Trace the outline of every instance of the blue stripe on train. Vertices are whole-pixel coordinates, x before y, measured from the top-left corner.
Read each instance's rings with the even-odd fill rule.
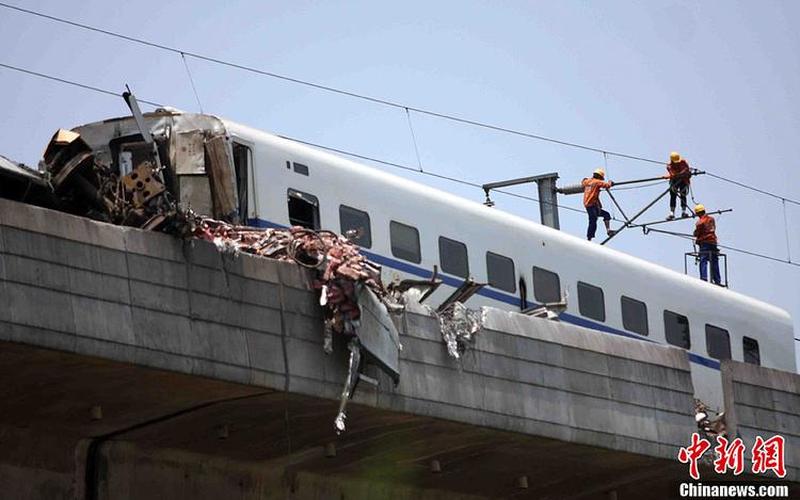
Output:
[[[431,271],[414,265],[362,249],[362,253],[366,255],[369,259],[379,264],[428,280],[432,275]],[[656,342],[648,338],[620,330],[565,312],[560,315],[561,320],[579,326],[621,336],[649,342]],[[485,287],[476,293],[482,296],[518,307],[520,302],[518,296],[512,295]],[[720,362],[691,352],[687,351],[688,357],[690,361],[716,370],[720,370]],[[249,219],[248,222],[251,226],[269,228],[285,228],[286,226],[262,219]],[[445,284],[457,288],[464,280],[439,273],[438,277]]]

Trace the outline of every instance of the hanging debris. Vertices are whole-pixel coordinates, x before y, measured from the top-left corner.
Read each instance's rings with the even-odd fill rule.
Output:
[[[695,418],[698,428],[706,437],[723,436],[727,436],[727,430],[724,412],[720,412],[711,417],[711,411],[705,403],[698,399],[694,399],[694,404]]]
[[[350,352],[348,364],[348,372],[340,398],[339,410],[334,421],[334,427],[338,435],[345,431],[346,407],[348,400],[352,397],[355,386],[360,376],[359,371],[361,360],[361,348],[358,337],[353,336],[348,343],[348,349]]]
[[[474,343],[474,337],[482,328],[484,321],[484,310],[477,311],[468,308],[461,302],[456,301],[441,311],[432,311],[437,318],[442,336],[450,356],[455,359],[460,359],[461,355]]]
[[[334,335],[343,335],[348,339],[349,359],[347,375],[341,395],[339,409],[333,425],[337,433],[345,431],[346,407],[359,379],[365,378],[361,373],[362,350],[367,352],[397,382],[399,376],[397,354],[400,348],[399,335],[391,321],[384,316],[402,311],[404,307],[384,287],[380,276],[381,268],[364,257],[357,246],[346,238],[329,231],[316,231],[297,226],[287,229],[259,229],[236,225],[202,216],[190,216],[194,236],[212,242],[223,251],[235,253],[242,252],[280,260],[292,261],[302,266],[316,270],[315,288],[320,291],[319,303],[323,310],[324,322],[323,349],[329,355],[333,350]],[[362,307],[370,311],[368,328],[362,332],[364,343],[359,335],[362,324]],[[384,312],[375,310],[381,303]]]

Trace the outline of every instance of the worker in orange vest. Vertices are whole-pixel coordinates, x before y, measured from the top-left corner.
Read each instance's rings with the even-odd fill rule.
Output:
[[[667,165],[667,175],[663,176],[670,181],[670,210],[666,220],[672,220],[675,218],[674,214],[676,207],[676,198],[680,195],[682,213],[681,216],[685,218],[690,216],[687,206],[687,196],[689,189],[691,173],[691,169],[685,159],[681,158],[680,154],[674,151],[670,155],[670,161]]]
[[[587,239],[591,241],[595,237],[598,217],[602,217],[609,237],[616,232],[610,228],[610,214],[606,211],[602,209],[602,205],[599,198],[601,189],[607,189],[614,185],[612,181],[604,182],[605,172],[601,167],[594,171],[592,178],[584,178],[581,183],[584,189],[584,197],[583,202],[589,218],[589,223],[587,231]]]
[[[709,261],[711,262],[711,282],[717,285],[721,284],[719,264],[719,253],[717,236],[715,232],[716,228],[714,217],[706,214],[705,206],[701,204],[697,204],[694,209],[695,213],[698,217],[694,231],[694,235],[696,242],[699,247],[700,261],[700,279],[707,282],[708,277],[708,273],[707,269]]]

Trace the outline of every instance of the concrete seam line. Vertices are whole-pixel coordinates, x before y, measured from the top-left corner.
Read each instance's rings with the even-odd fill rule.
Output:
[[[85,468],[85,500],[97,500],[98,496],[97,490],[99,477],[98,462],[101,448],[108,440],[134,430],[138,430],[188,414],[198,410],[213,406],[218,404],[259,397],[272,394],[274,390],[241,396],[220,399],[203,403],[154,418],[92,438],[87,448]]]

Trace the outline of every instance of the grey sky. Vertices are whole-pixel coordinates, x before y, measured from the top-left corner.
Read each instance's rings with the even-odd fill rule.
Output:
[[[403,103],[617,151],[666,160],[669,150],[679,150],[693,165],[797,199],[800,174],[796,157],[800,132],[800,36],[795,28],[800,20],[800,3],[791,1],[505,2],[310,2],[179,2],[141,1],[134,7],[98,0],[75,2],[6,0],[14,4],[204,54]],[[190,59],[189,63],[205,111],[256,127],[413,166],[416,160],[404,112]],[[0,61],[119,92],[127,82],[140,97],[196,112],[197,106],[180,56],[0,9],[0,31],[4,48]],[[481,182],[558,170],[564,184],[576,181],[604,162],[602,155],[478,129],[412,114],[423,166],[431,171]],[[4,119],[0,141],[0,154],[34,165],[53,130],[127,113],[121,100],[0,69],[0,105]],[[694,196],[711,209],[732,208],[736,211],[718,218],[720,242],[786,259],[787,247],[781,202],[703,176],[694,182]],[[781,306],[800,319],[800,269],[730,252],[730,279],[733,289]],[[614,240],[614,247],[680,271],[689,244],[679,239],[630,231]],[[661,166],[609,157],[608,172],[613,181],[662,174]],[[788,205],[789,243],[794,259],[800,262],[800,206]],[[618,199],[631,213],[658,193],[658,188],[619,192]],[[538,219],[536,205],[498,195],[496,207]],[[481,191],[429,178],[397,173],[481,201]],[[585,215],[561,211],[562,229],[579,236],[585,232]],[[666,216],[666,200],[645,217],[650,221]],[[692,232],[688,221],[669,226],[669,230]],[[562,197],[563,204],[580,207],[579,197]],[[532,189],[518,188],[519,193],[534,194]]]

